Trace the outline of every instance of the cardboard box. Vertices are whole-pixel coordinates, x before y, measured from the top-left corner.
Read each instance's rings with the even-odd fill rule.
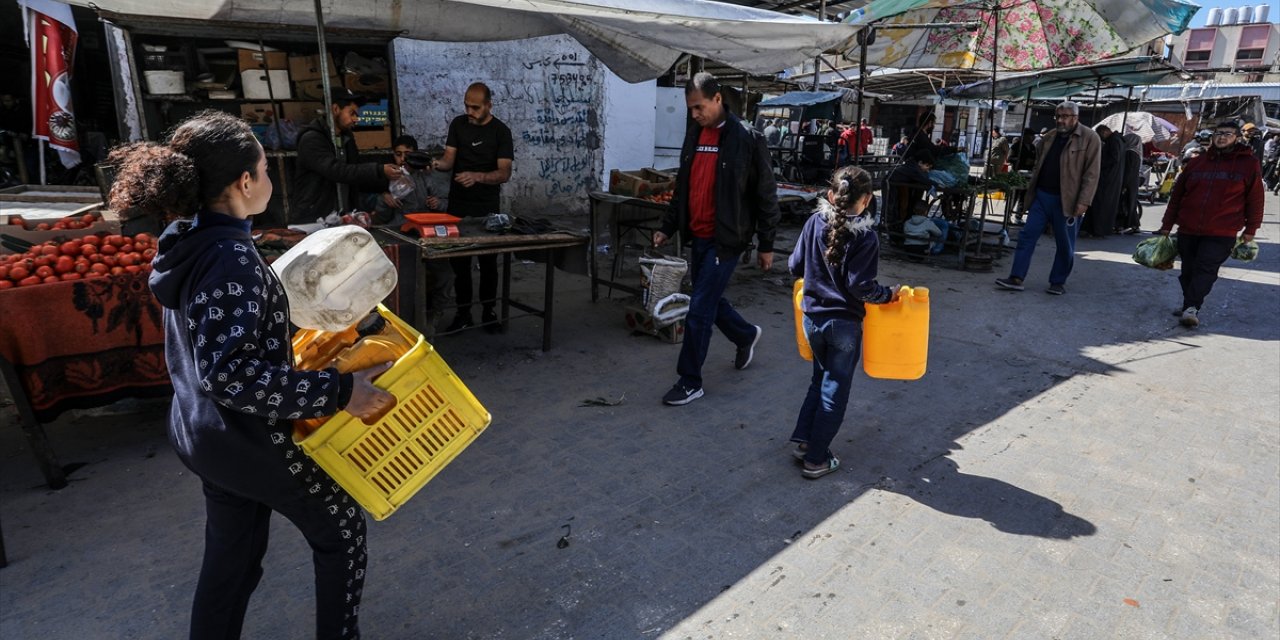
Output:
[[[380,129],[362,130],[354,130],[353,133],[358,149],[362,150],[381,149],[390,149],[392,140],[390,127],[384,127]]]
[[[636,197],[665,192],[674,189],[675,183],[674,177],[669,174],[649,168],[634,171],[628,171],[614,170],[610,172],[609,193]]]
[[[83,229],[67,229],[42,231],[34,229],[37,221],[28,222],[33,228],[29,230],[17,225],[10,225],[6,223],[0,230],[5,234],[35,244],[39,244],[53,240],[64,241],[83,237],[94,234],[119,234],[121,226],[121,222],[113,212],[103,211],[104,217],[88,227]],[[102,205],[91,205],[84,208],[72,216],[77,217],[83,214],[99,210]],[[0,246],[0,255],[8,255],[16,252]],[[54,222],[55,220],[40,220],[39,222]]]
[[[241,74],[243,95],[246,99],[259,100],[288,100],[292,98],[292,93],[287,70],[251,70],[243,70]],[[270,91],[268,87],[268,76],[270,80]]]
[[[289,70],[289,65],[287,52],[267,52],[245,49],[237,49],[239,71],[268,69],[275,70]]]
[[[269,124],[275,121],[276,114],[276,110],[274,105],[270,103],[242,103],[240,107],[242,118],[251,125],[260,124]]]
[[[319,80],[322,76],[319,54],[308,56],[290,56],[287,61],[291,79],[296,82],[308,80]],[[330,54],[327,61],[329,76],[338,77],[338,71]]]
[[[356,127],[384,127],[389,125],[389,102],[386,98],[381,101],[367,104],[359,107],[358,112],[359,118]]]
[[[298,82],[294,82],[293,86],[295,90],[295,97],[302,100],[317,101],[324,101],[325,95],[322,79],[314,79]],[[338,88],[342,86],[338,79],[332,77],[331,82],[331,87]]]
[[[311,122],[323,114],[324,105],[323,102],[308,102],[286,102],[281,104],[281,117],[296,124],[300,125]]]
[[[386,75],[376,74],[364,74],[348,71],[343,76],[345,87],[352,92],[368,96],[388,95],[388,79]]]

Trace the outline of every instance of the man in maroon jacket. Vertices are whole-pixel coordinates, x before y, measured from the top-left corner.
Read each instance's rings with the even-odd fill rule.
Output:
[[[1237,235],[1243,227],[1242,242],[1251,242],[1262,220],[1264,192],[1259,164],[1249,148],[1241,142],[1240,127],[1237,121],[1226,121],[1216,126],[1209,151],[1189,161],[1174,184],[1159,234],[1168,235],[1174,226],[1178,226],[1178,251],[1183,264],[1179,280],[1184,294],[1181,310],[1175,312],[1183,326],[1196,327],[1199,323],[1198,312],[1217,278],[1219,269],[1233,250]]]

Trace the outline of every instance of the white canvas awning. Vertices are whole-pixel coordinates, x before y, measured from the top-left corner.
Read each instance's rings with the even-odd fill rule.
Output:
[[[453,42],[501,41],[560,34],[572,36],[620,77],[632,83],[655,78],[670,68],[682,54],[696,55],[752,73],[774,73],[824,52],[848,49],[856,32],[852,26],[705,0],[397,0],[345,2],[323,1],[326,28],[393,32],[412,39]],[[195,20],[303,26],[316,24],[314,0],[73,0],[72,4],[91,6],[114,14]]]

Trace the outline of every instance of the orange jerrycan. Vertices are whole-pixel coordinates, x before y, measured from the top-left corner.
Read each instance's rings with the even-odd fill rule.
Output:
[[[797,346],[800,356],[805,360],[812,361],[813,358],[811,349],[804,326],[804,316],[802,308],[803,290],[804,279],[799,279],[795,281],[793,289],[793,300],[795,324],[795,333]]]
[[[880,305],[867,304],[863,328],[863,369],[867,375],[874,378],[908,380],[918,379],[926,373],[929,326],[929,290],[923,287],[913,288],[902,286],[896,301]]]

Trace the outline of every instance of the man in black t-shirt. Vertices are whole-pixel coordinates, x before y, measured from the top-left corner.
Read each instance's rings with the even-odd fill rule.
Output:
[[[456,118],[450,123],[443,157],[432,165],[437,171],[452,171],[452,181],[448,201],[448,213],[462,217],[484,216],[500,210],[500,186],[511,178],[513,158],[513,142],[510,129],[491,114],[491,90],[483,83],[474,83],[467,89],[464,99],[466,114]],[[480,268],[479,294],[482,306],[482,323],[491,334],[501,330],[494,308],[497,291],[497,255],[477,256]],[[472,294],[470,257],[451,259],[455,274],[455,289],[458,306],[457,314],[446,331],[457,331],[474,325],[470,309]]]

